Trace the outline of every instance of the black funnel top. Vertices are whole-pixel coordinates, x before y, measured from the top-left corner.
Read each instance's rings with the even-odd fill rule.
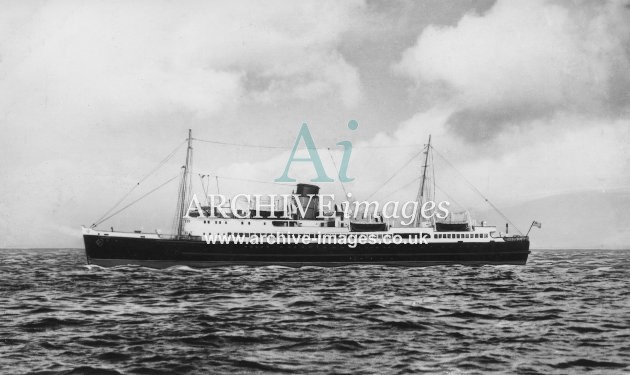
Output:
[[[306,184],[299,183],[297,186],[296,194],[300,196],[308,196],[309,194],[318,195],[320,189],[319,186],[310,184]]]

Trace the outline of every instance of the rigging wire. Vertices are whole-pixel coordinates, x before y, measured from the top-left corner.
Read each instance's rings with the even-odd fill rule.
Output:
[[[259,145],[243,143],[226,142],[222,141],[209,140],[197,138],[192,138],[193,141],[195,141],[226,146],[246,147],[250,148],[271,149],[276,149],[293,150],[293,145],[292,147],[271,145]],[[381,146],[353,146],[353,148],[358,149],[372,149],[389,148],[412,147],[418,147],[419,145],[408,144],[410,145],[403,145]],[[316,148],[319,150],[324,148]]]
[[[180,169],[180,173],[176,176],[180,178],[180,183],[178,187],[178,197],[175,212],[173,216],[171,228],[171,233],[175,235],[178,233],[179,223],[179,214],[180,208],[182,204],[182,198],[185,182],[183,182],[186,174],[186,166],[182,166]]]
[[[186,171],[188,172],[188,186],[187,193],[185,197],[186,201],[190,200],[193,189],[193,173],[192,175],[193,167],[194,153],[192,152],[192,148],[191,146],[190,158],[190,162],[189,166],[190,170]]]
[[[242,181],[247,182],[252,182],[264,184],[276,185],[285,186],[290,185],[294,185],[294,182],[275,182],[262,180],[242,178],[229,176],[225,176],[213,174],[207,174],[208,178],[214,176],[216,183],[217,191],[220,195],[219,188],[219,179],[228,180]],[[198,170],[191,170],[191,173],[199,173],[204,171]],[[208,192],[209,190],[209,184],[208,186]]]
[[[393,195],[406,188],[412,184],[412,183],[416,182],[422,178],[421,176],[417,176],[403,185],[396,189],[388,193],[388,195]],[[445,195],[447,198],[458,206],[463,209],[465,209],[465,206],[461,204],[453,198],[442,188],[436,183],[434,181],[435,188]]]
[[[400,172],[406,168],[408,164],[409,164],[418,156],[424,152],[424,148],[417,153],[415,154],[404,164],[393,174],[377,189],[365,199],[367,201],[378,192],[385,186]]]
[[[176,224],[176,231],[174,231],[178,237],[182,235],[183,227],[183,220],[186,204],[191,195],[193,180],[192,176],[193,170],[193,152],[191,131],[189,128],[189,135],[187,139],[187,149],[185,163],[182,167],[182,174],[180,186],[178,194],[178,199],[176,211],[174,217],[174,221]]]
[[[434,186],[450,200],[448,201],[451,201],[461,208],[461,209],[468,210],[466,207],[453,198],[442,188],[436,183],[435,182]]]
[[[131,202],[115,212],[96,223],[95,222],[94,226],[98,225],[114,216],[123,211],[144,198],[149,195],[158,190],[172,181],[179,177],[180,176],[179,174],[175,176],[166,181],[155,188]]]
[[[353,149],[389,149],[393,148],[410,147],[416,148],[421,147],[421,145],[415,144],[404,144],[402,145],[380,146],[353,146]]]
[[[393,191],[389,193],[388,194],[388,195],[392,195],[406,188],[412,184],[413,183],[421,179],[421,176],[417,176],[402,186]]]
[[[147,174],[143,177],[130,189],[119,200],[98,219],[93,223],[91,227],[95,227],[106,219],[102,219],[109,214],[117,207],[142,183],[152,175],[175,155],[178,150],[187,142],[185,141],[180,143],[176,148],[163,159]]]
[[[337,174],[338,175],[339,175],[339,171],[331,151],[329,147],[328,149],[327,149],[334,167]],[[348,196],[348,194],[345,188],[343,181],[342,182],[340,178],[339,180],[340,184],[344,193],[347,198]]]
[[[416,182],[422,178],[421,176],[417,176],[403,185],[396,189],[388,193],[388,195],[393,195],[406,188],[410,186],[411,184]],[[442,193],[451,201],[461,208],[465,210],[465,207],[453,198],[442,188],[436,183],[434,183],[435,187],[436,188]]]
[[[436,202],[436,189],[435,166],[435,159],[433,153],[430,152],[432,150],[428,149],[430,150],[426,150],[431,154],[429,155],[431,166],[432,164],[431,171],[429,190],[431,195],[431,199]],[[435,226],[436,217],[435,212],[435,206],[433,210],[433,215],[431,215],[431,222],[434,228]]]
[[[209,204],[208,199],[209,191],[210,179],[211,175],[207,174],[203,174],[199,173],[199,177],[201,181],[201,186],[205,196],[206,202],[208,204]],[[204,183],[204,178],[206,178],[205,182]]]
[[[430,157],[432,165],[432,172],[433,194],[433,198],[435,201],[435,197],[437,182],[435,175],[435,159],[432,153],[431,153]],[[449,195],[447,194],[446,194],[447,196]]]
[[[429,197],[431,197],[431,193],[429,188],[426,183],[428,178],[430,180],[430,174],[427,178],[427,169],[429,165],[429,158],[431,154],[430,149],[431,140],[431,136],[429,133],[428,143],[424,147],[423,153],[425,154],[424,161],[422,165],[422,181],[418,189],[415,201],[423,207],[425,202],[425,194]],[[418,211],[414,220],[414,225],[418,226],[422,226],[422,212]]]
[[[292,149],[293,147],[280,146],[262,145],[258,145],[239,143],[224,142],[220,141],[207,140],[196,138],[192,138],[192,140],[201,142],[214,144],[221,145],[233,146],[244,147],[254,148],[269,149]]]
[[[443,160],[460,175],[465,182],[479,195],[481,196],[486,203],[490,206],[504,219],[514,228],[521,234],[523,234],[518,227],[507,218],[507,216],[500,211],[480,190],[476,188],[476,186],[469,181],[463,174],[439,152],[435,147],[431,146],[431,147],[442,160]]]
[[[252,182],[264,184],[287,186],[287,184],[293,184],[291,181],[290,183],[284,182],[285,183],[277,182],[272,182],[260,180],[231,177],[219,176],[217,174],[216,179],[217,177],[217,183],[219,178],[221,179],[234,180],[239,181]],[[217,189],[218,189],[218,185],[217,185]]]

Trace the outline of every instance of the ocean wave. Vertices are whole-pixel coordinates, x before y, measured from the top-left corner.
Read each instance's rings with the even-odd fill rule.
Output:
[[[54,374],[264,373],[416,373],[421,372],[576,373],[592,371],[603,373],[627,373],[629,360],[627,355],[630,277],[630,251],[604,252],[534,251],[527,266],[510,266],[401,268],[363,265],[334,268],[230,267],[207,269],[176,267],[158,270],[132,266],[107,267],[87,266],[81,250],[1,250],[0,304],[4,320],[0,318],[0,372]]]

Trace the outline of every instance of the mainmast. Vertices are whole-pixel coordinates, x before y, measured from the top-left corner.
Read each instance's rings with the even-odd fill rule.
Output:
[[[192,141],[191,128],[188,131],[188,143],[185,164],[182,168],[182,176],[179,189],[178,196],[177,219],[176,217],[177,226],[176,224],[177,238],[182,237],[183,227],[183,219],[185,212],[188,193],[192,187],[192,181],[190,172],[192,161]]]
[[[418,210],[415,221],[415,226],[420,226],[422,217],[422,206],[424,202],[424,198],[427,176],[427,171],[429,158],[429,154],[431,145],[431,135],[429,135],[428,144],[427,142],[425,153],[425,158],[423,167],[423,171],[422,180],[417,196],[416,200],[419,205]]]

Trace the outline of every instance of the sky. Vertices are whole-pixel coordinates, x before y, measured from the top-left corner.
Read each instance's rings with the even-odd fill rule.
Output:
[[[0,1],[0,247],[82,247],[80,225],[91,225],[131,189],[121,207],[177,175],[183,162],[187,128],[198,140],[274,147],[260,148],[195,141],[193,175],[197,193],[202,194],[200,174],[211,174],[210,193],[290,193],[293,186],[272,183],[282,174],[302,123],[307,123],[327,172],[333,177],[343,155],[339,141],[352,141],[353,149],[348,168],[349,183],[322,183],[322,192],[341,196],[344,188],[359,199],[413,200],[422,163],[416,156],[431,135],[435,151],[436,196],[502,227],[505,221],[468,187],[473,184],[524,232],[535,219],[544,225],[531,234],[532,248],[630,248],[630,1],[409,1],[147,1]],[[105,228],[169,231],[176,205],[177,184],[173,181],[101,225]],[[311,165],[292,165],[290,176],[305,183],[315,177]],[[175,153],[154,173],[148,174],[175,149]],[[360,124],[356,130],[348,129],[350,119]]]

